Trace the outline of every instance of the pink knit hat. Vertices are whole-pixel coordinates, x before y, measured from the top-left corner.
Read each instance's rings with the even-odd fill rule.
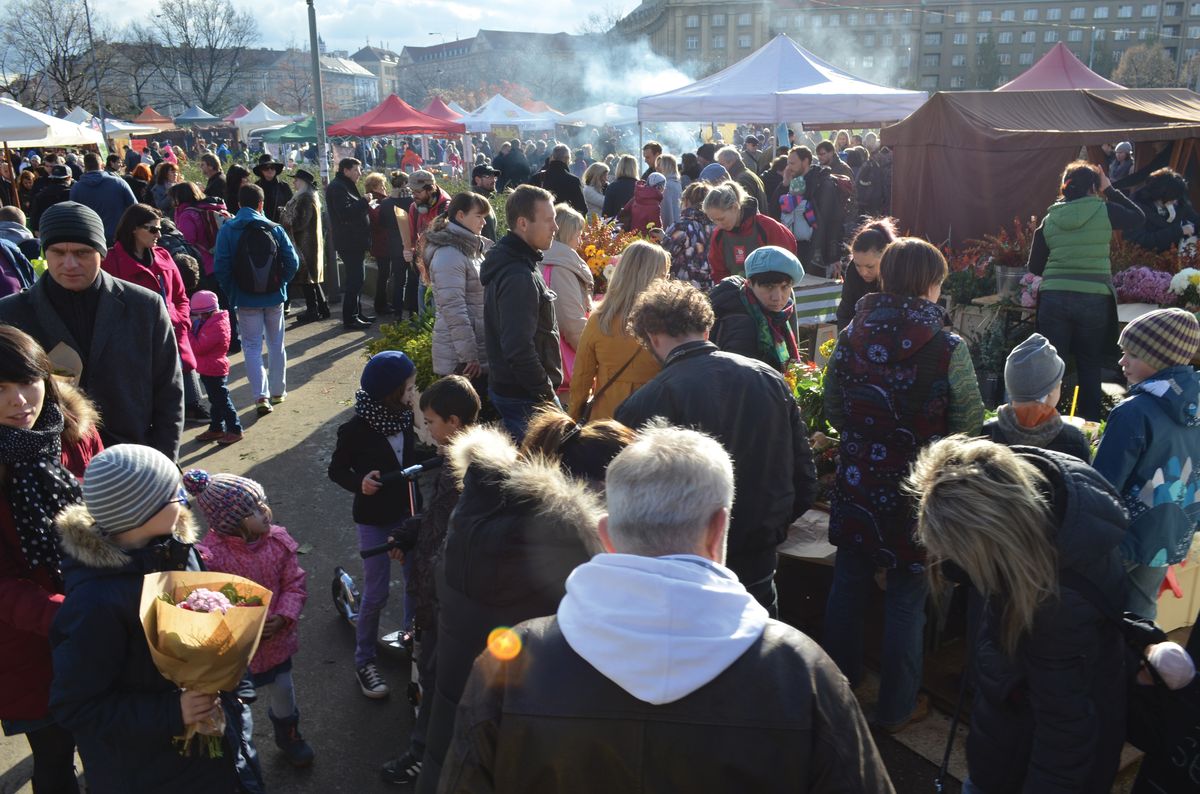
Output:
[[[201,469],[193,469],[186,472],[183,477],[184,488],[195,498],[211,529],[226,534],[238,534],[237,529],[242,520],[254,514],[260,504],[266,504],[265,492],[261,484],[253,480],[230,474],[211,474]]]
[[[190,300],[190,309],[192,314],[204,314],[218,310],[218,298],[216,294],[210,291],[205,290],[201,290],[194,293]]]

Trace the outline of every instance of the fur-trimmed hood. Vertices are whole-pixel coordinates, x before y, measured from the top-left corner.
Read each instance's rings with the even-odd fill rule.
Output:
[[[171,552],[166,547],[174,540],[178,544],[192,545],[198,538],[197,526],[190,512],[186,510],[182,512],[173,537],[161,542],[154,542],[140,549],[128,550],[122,548],[101,534],[95,520],[84,505],[72,505],[59,514],[57,522],[63,549],[70,559],[64,561],[64,570],[72,567],[72,562],[85,568],[103,571],[121,571],[133,567],[146,567],[145,571],[162,570],[163,566],[147,567],[147,563],[164,561]]]
[[[451,247],[462,253],[465,257],[473,259],[481,257],[490,243],[480,236],[472,234],[469,230],[450,222],[443,217],[439,217],[433,221],[429,228],[424,232],[425,257],[427,261],[431,260],[436,249],[442,247]]]
[[[95,405],[80,389],[60,380],[56,385],[59,396],[59,405],[65,419],[62,440],[64,447],[80,443],[100,425],[100,415]]]

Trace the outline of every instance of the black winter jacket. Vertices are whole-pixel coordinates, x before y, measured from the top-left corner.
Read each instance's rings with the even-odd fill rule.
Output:
[[[489,370],[489,387],[501,396],[550,401],[562,381],[562,366],[558,331],[553,302],[556,296],[545,284],[537,267],[542,255],[511,231],[489,249],[481,265],[479,279],[485,290],[484,331]]]
[[[555,203],[567,203],[574,209],[586,217],[588,211],[586,202],[584,198],[580,179],[570,172],[566,164],[558,161],[548,161],[545,169],[534,176],[533,183],[551,192],[555,197]]]
[[[729,532],[727,565],[745,585],[768,577],[776,568],[776,547],[783,541],[792,522],[809,508],[815,496],[817,480],[807,429],[785,380],[776,370],[761,362],[721,351],[712,342],[689,342],[672,351],[659,374],[618,406],[615,420],[637,429],[659,415],[675,425],[692,427],[715,436],[732,456],[735,469],[735,500]]]
[[[501,791],[543,794],[571,791],[793,794],[797,793],[886,794],[895,791],[851,690],[833,661],[808,637],[786,624],[770,620],[759,640],[714,680],[678,701],[656,706],[639,700],[597,671],[569,646],[553,616],[525,622],[516,629],[522,640],[522,653],[510,663],[482,654],[464,694],[442,791],[467,794]],[[496,742],[500,726],[509,741]]]
[[[326,204],[329,213],[335,246],[340,250],[353,251],[365,251],[370,244],[369,198],[359,196],[356,184],[339,172],[331,181],[325,191]]]
[[[443,761],[452,738],[457,706],[476,657],[484,650],[489,632],[499,626],[512,626],[531,618],[554,614],[564,594],[567,575],[601,549],[595,529],[602,510],[597,500],[579,482],[568,479],[557,466],[521,461],[509,435],[492,427],[477,427],[458,436],[450,449],[450,463],[463,488],[448,528],[443,558],[437,568],[438,622],[436,690],[431,697],[431,716],[418,792],[435,792]]]
[[[397,524],[410,515],[408,489],[402,484],[389,484],[373,495],[367,496],[361,490],[362,481],[367,473],[378,470],[382,475],[419,463],[421,459],[415,452],[416,436],[411,430],[404,433],[403,466],[397,461],[396,455],[386,437],[372,429],[364,419],[356,415],[337,429],[337,441],[328,470],[329,479],[354,494],[353,519],[356,523],[384,527]]]
[[[710,340],[724,352],[732,353],[762,361],[771,367],[771,363],[763,360],[758,341],[758,333],[755,322],[743,303],[740,294],[746,279],[740,276],[730,276],[718,283],[710,292],[709,297],[716,319],[710,334]]]
[[[260,177],[255,183],[264,191],[264,204],[262,214],[269,220],[275,223],[281,223],[280,211],[293,198],[293,192],[290,186],[276,178],[269,181]]]
[[[857,302],[865,295],[879,290],[879,284],[878,280],[869,283],[864,280],[854,265],[850,263],[845,267],[843,286],[839,303],[836,312],[836,323],[839,332],[847,327],[855,315]]]
[[[602,209],[602,215],[606,218],[616,218],[621,209],[633,198],[637,184],[637,180],[631,177],[618,177],[607,185],[604,194],[604,203]]]
[[[1087,596],[1061,583],[1058,595],[1046,601],[1037,612],[1032,629],[1021,641],[1014,659],[1005,652],[1000,642],[1002,601],[998,596],[987,601],[972,653],[978,683],[967,750],[971,781],[990,794],[1025,792],[1109,792],[1118,767],[1125,730],[1124,640],[1115,621],[1106,617]],[[1012,448],[1037,467],[1050,481],[1059,569],[1074,571],[1110,597],[1116,610],[1125,603],[1126,579],[1118,548],[1129,519],[1115,492],[1097,471],[1073,457],[1032,447],[1017,447]]]
[[[1170,221],[1160,215],[1155,202],[1135,202],[1142,211],[1145,218],[1144,224],[1133,230],[1123,232],[1126,238],[1142,247],[1159,253],[1176,250],[1184,237],[1182,226],[1189,222],[1200,231],[1200,218],[1189,202],[1181,201],[1176,204],[1176,214],[1174,220]]]

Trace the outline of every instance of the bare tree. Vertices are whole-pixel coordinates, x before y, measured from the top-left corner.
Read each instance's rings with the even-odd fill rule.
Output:
[[[293,110],[297,113],[309,113],[313,111],[313,101],[314,95],[309,50],[297,47],[293,41],[284,55],[275,64],[276,89],[282,102],[282,110]]]
[[[1150,88],[1174,86],[1178,84],[1175,63],[1162,47],[1156,44],[1140,44],[1126,50],[1112,76],[1112,80],[1129,88]]]
[[[3,41],[10,57],[5,57],[5,63],[20,64],[24,73],[40,77],[44,85],[37,91],[40,100],[65,107],[95,103],[95,84],[93,80],[93,67],[102,81],[112,60],[112,49],[108,46],[103,22],[93,15],[93,29],[96,39],[95,68],[87,33],[87,24],[82,0],[13,0],[5,9],[8,17],[4,26]]]
[[[576,28],[576,34],[606,34],[613,30],[616,26],[625,16],[618,7],[607,3],[605,6],[586,15]]]
[[[203,0],[174,0],[158,7],[154,26],[136,28],[138,38],[151,45],[147,51],[163,88],[186,106],[195,103],[209,109],[221,108],[236,90],[236,85],[248,66],[242,62],[247,50],[260,38],[257,25],[251,12],[235,10],[230,0],[207,2]]]
[[[125,33],[124,41],[113,44],[114,53],[107,83],[104,87],[106,100],[112,104],[114,111],[123,106],[135,115],[143,108],[153,103],[163,93],[157,88],[160,77],[156,70],[152,52],[157,45],[148,39],[134,26]]]

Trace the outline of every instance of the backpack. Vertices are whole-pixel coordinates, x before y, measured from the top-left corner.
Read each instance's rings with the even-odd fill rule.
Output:
[[[243,228],[233,259],[232,272],[234,282],[239,291],[248,294],[265,295],[277,292],[283,286],[283,266],[279,252],[279,244],[273,232],[276,225],[268,221],[252,221]]]
[[[226,209],[224,202],[218,198],[207,198],[198,205],[208,236],[207,239],[211,241],[209,248],[209,253],[214,253],[218,233],[221,227],[233,217]]]

